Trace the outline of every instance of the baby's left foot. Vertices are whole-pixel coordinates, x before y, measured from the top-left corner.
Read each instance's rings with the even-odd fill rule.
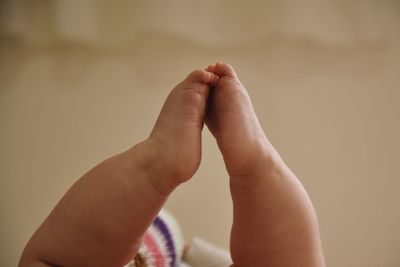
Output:
[[[234,70],[230,65],[221,63],[209,66],[207,70],[214,73],[220,77],[218,83],[214,89],[210,98],[210,109],[207,115],[207,126],[215,137],[219,147],[223,155],[227,170],[231,178],[236,177],[241,177],[254,171],[260,166],[264,167],[267,159],[278,158],[277,154],[265,135],[256,115],[252,105],[251,100],[246,89],[239,80],[237,75]]]

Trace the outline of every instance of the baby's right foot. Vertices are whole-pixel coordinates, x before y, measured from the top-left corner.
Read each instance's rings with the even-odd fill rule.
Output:
[[[147,151],[155,151],[148,156],[153,174],[150,179],[158,179],[152,182],[162,194],[167,195],[179,184],[190,179],[198,168],[201,160],[201,133],[203,126],[209,92],[209,88],[215,86],[219,76],[205,70],[195,70],[185,80],[180,83],[171,91],[164,104],[156,123],[150,136],[145,142]]]

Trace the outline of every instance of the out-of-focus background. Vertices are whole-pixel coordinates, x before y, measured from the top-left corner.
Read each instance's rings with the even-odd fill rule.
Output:
[[[294,0],[268,1],[97,1],[93,0],[77,1],[60,0],[34,1],[8,0],[0,3],[0,266],[16,266],[21,252],[29,238],[73,182],[101,160],[126,149],[147,137],[168,92],[192,70],[219,61],[225,61],[233,65],[252,96],[255,108],[266,132],[285,160],[303,182],[315,205],[319,217],[324,248],[328,266],[353,267],[400,267],[400,171],[400,1],[298,1]],[[204,135],[204,154],[201,168],[192,180],[178,189],[171,197],[167,205],[180,221],[189,240],[196,235],[227,248],[231,221],[231,207],[227,175],[213,138],[205,128]]]

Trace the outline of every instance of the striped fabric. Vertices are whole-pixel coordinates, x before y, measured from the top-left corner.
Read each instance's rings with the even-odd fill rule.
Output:
[[[175,219],[169,213],[164,210],[162,210],[145,234],[143,239],[143,243],[138,252],[140,259],[145,262],[145,267],[176,267],[180,266],[183,248],[183,237],[179,226]],[[133,260],[124,267],[134,267],[143,265],[138,265],[138,263]]]

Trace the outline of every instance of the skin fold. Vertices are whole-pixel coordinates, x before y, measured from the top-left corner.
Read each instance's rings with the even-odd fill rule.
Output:
[[[27,244],[18,266],[86,266],[123,266],[135,256],[140,246],[143,235],[175,188],[190,179],[198,169],[201,161],[201,133],[205,123],[214,136],[221,151],[229,176],[234,210],[230,246],[234,266],[258,267],[279,266],[325,266],[321,245],[316,214],[308,195],[297,178],[284,163],[265,135],[259,123],[251,103],[250,97],[231,66],[222,62],[204,69],[195,70],[172,90],[165,102],[149,137],[128,150],[103,161],[78,180],[66,193]]]

